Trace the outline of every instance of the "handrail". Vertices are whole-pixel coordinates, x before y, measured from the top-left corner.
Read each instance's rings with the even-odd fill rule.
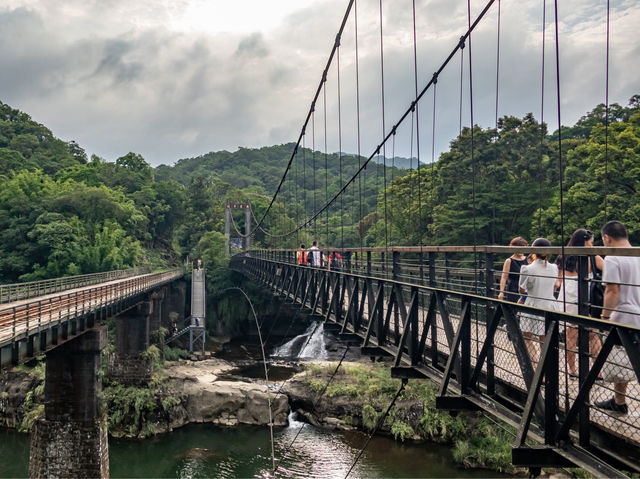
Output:
[[[27,299],[44,295],[81,287],[129,277],[141,275],[149,272],[148,267],[139,267],[129,269],[62,277],[29,282],[0,285],[0,304]]]
[[[71,318],[81,316],[150,290],[159,285],[175,279],[183,274],[183,268],[175,268],[164,272],[146,274],[125,278],[117,282],[111,282],[93,287],[80,288],[70,292],[53,295],[21,304],[0,306],[0,346],[17,338],[28,335],[47,327],[60,324]]]
[[[519,253],[561,254],[574,255],[607,255],[640,257],[640,247],[621,248],[617,247],[563,247],[556,246],[548,247],[520,247],[483,245],[481,246],[401,246],[356,248],[322,247],[318,249],[323,252],[327,252],[374,253],[391,253],[395,252],[406,253],[492,253],[508,255]],[[289,253],[298,252],[300,249],[252,249],[245,253],[260,252]]]

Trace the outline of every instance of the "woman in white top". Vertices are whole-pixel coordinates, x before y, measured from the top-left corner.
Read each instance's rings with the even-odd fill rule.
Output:
[[[551,310],[558,310],[556,300],[553,294],[558,276],[558,269],[556,265],[548,262],[548,255],[536,253],[534,261],[529,265],[522,265],[519,284],[520,293],[527,293],[525,305]],[[520,324],[534,368],[537,367],[539,355],[534,342],[543,343],[545,335],[545,323],[544,316],[523,312],[520,315]],[[545,238],[538,238],[533,242],[532,247],[548,247],[552,244]]]

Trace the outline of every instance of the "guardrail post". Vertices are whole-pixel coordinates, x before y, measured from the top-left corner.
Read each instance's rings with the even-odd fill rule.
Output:
[[[372,268],[372,264],[371,251],[367,251],[366,254],[366,270],[367,276],[370,276],[371,274]]]
[[[400,256],[400,252],[397,251],[393,251],[392,256],[392,278],[395,280],[399,280],[401,273]]]
[[[429,272],[429,285],[433,287],[437,286],[436,285],[436,253],[434,252],[429,252],[428,256],[429,266],[428,264]]]

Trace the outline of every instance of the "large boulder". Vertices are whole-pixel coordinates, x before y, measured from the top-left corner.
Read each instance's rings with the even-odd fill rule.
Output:
[[[221,380],[219,376],[233,367],[226,363],[214,360],[191,363],[188,370],[178,368],[170,370],[169,376],[173,389],[180,393],[186,400],[185,406],[189,422],[208,422],[229,426],[239,424],[265,425],[269,423],[269,399],[272,407],[272,420],[274,425],[283,426],[287,424],[287,417],[289,412],[288,399],[286,395],[271,391],[267,385],[249,382]]]

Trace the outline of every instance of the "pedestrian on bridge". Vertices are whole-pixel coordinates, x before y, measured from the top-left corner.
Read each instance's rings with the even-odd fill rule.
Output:
[[[341,270],[342,262],[342,258],[340,254],[335,251],[334,251],[329,255],[328,259],[329,269],[335,271],[339,271]]]
[[[633,326],[640,327],[640,257],[614,256],[608,256],[604,259],[603,282],[606,283],[601,318],[617,323]],[[610,356],[613,360],[606,363],[603,368],[603,376],[605,380],[614,384],[614,395],[611,399],[595,403],[596,407],[618,413],[627,414],[626,393],[628,381],[637,380],[625,349],[621,346],[615,346]],[[608,247],[631,248],[628,233],[624,225],[617,221],[610,221],[604,225],[601,231],[604,245]]]
[[[558,276],[558,267],[548,261],[548,254],[535,253],[535,259],[531,264],[522,266],[519,284],[519,293],[527,293],[525,305],[552,310],[558,309],[554,293],[556,280]],[[537,366],[539,354],[535,345],[536,341],[542,345],[546,334],[544,316],[522,311],[520,315],[520,324],[534,370]],[[532,247],[548,247],[552,245],[547,238],[538,238],[533,242]]]
[[[516,252],[504,262],[500,283],[500,292],[497,299],[515,302],[519,299],[518,286],[521,267],[526,263],[526,256],[520,252]],[[524,247],[528,246],[528,242],[523,237],[517,237],[511,240],[510,245],[512,247]]]
[[[556,288],[560,287],[558,297],[559,309],[571,314],[578,314],[578,256],[572,255],[560,256],[555,261],[559,269],[559,275],[556,284]],[[576,355],[577,350],[578,330],[575,325],[566,325],[566,358],[570,377],[577,378]],[[593,247],[594,234],[588,230],[579,227],[572,235],[567,245],[569,247]],[[589,256],[588,271],[588,280],[592,282],[594,270],[603,268],[604,262],[601,256]],[[601,346],[598,333],[590,332],[590,353],[594,358],[599,353]]]
[[[297,252],[296,263],[300,265],[306,265],[308,264],[307,259],[307,252],[304,244],[300,244],[300,250]]]
[[[324,267],[324,260],[322,252],[319,248],[316,240],[314,240],[312,246],[308,251],[307,259],[310,266],[319,267]]]

